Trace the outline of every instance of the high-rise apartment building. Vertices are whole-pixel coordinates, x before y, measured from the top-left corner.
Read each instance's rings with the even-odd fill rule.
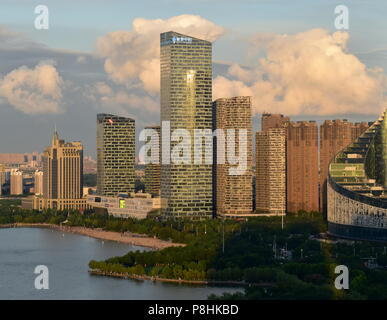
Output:
[[[12,169],[10,175],[10,194],[13,195],[22,195],[23,193],[23,173],[17,169]]]
[[[37,170],[36,170],[34,174],[34,191],[35,195],[42,195],[43,193],[43,171]]]
[[[43,154],[43,193],[42,202],[37,209],[49,208],[61,210],[66,209],[77,209],[84,208],[86,202],[83,198],[83,145],[79,142],[66,142],[60,139],[56,131],[52,138],[52,145],[46,148]]]
[[[108,114],[97,114],[97,194],[105,196],[117,196],[121,193],[127,193],[134,192],[135,174],[135,120],[129,118]]]
[[[161,133],[160,126],[155,125],[153,126],[148,126],[144,128],[147,130],[153,130],[153,133],[157,135],[157,137],[152,137],[152,150],[158,150],[160,153],[151,155],[152,159],[151,163],[145,163],[145,191],[155,196],[160,196],[160,180],[161,156],[160,158],[161,152],[160,144],[161,138]]]
[[[300,121],[298,122],[288,122],[287,127],[287,212],[298,212],[299,210],[312,211],[319,211],[319,198],[318,187],[319,183],[318,162],[318,128],[315,121]]]
[[[203,129],[212,130],[212,46],[211,42],[170,31],[160,35],[161,55],[161,121],[170,125],[171,134],[178,129],[186,129],[194,138],[194,129]],[[167,199],[167,207],[161,211],[165,216],[200,218],[205,217],[211,217],[213,213],[212,174],[212,164],[206,164],[204,160],[204,151],[202,164],[196,164],[192,161],[188,163],[177,163],[172,160],[169,165],[167,159],[163,159],[161,170],[161,198]],[[171,141],[171,151],[180,141]],[[160,127],[163,135],[168,135],[163,126]],[[170,155],[169,150],[162,150],[163,155]],[[191,146],[193,151],[193,144],[191,140]]]
[[[261,131],[265,132],[266,131],[271,128],[281,128],[286,127],[290,120],[289,117],[285,117],[284,115],[280,114],[263,113],[261,119]]]
[[[2,195],[2,188],[3,186],[6,182],[6,175],[5,168],[4,164],[0,164],[0,195]]]
[[[286,214],[286,129],[282,128],[269,128],[266,132],[261,131],[256,133],[256,213]]]
[[[347,121],[348,120],[326,120],[320,127],[320,211],[325,212],[326,210],[327,178],[329,166],[330,163],[339,151],[340,151],[350,144],[368,128],[368,124],[364,122],[355,124]]]
[[[231,174],[229,170],[237,165],[228,162],[228,149],[223,146],[220,151],[215,147],[214,160],[216,161],[218,151],[224,152],[226,162],[222,164],[214,162],[214,186],[216,209],[217,215],[232,214],[236,215],[252,213],[253,204],[252,185],[252,136],[251,113],[251,97],[245,96],[218,99],[213,103],[214,113],[214,124],[217,129],[221,129],[227,137],[227,130],[234,130],[235,138],[235,155],[239,156],[242,151],[245,152],[246,170],[237,174]],[[240,130],[246,130],[246,139],[239,139]]]

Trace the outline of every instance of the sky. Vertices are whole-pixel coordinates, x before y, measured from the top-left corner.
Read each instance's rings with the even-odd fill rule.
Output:
[[[213,98],[250,94],[253,98],[254,130],[259,129],[259,117],[263,111],[290,115],[293,120],[318,120],[344,118],[355,121],[373,121],[386,106],[387,31],[387,2],[382,0],[291,0],[144,0],[140,1],[122,0],[42,1],[20,0],[0,0],[0,153],[19,153],[41,151],[48,145],[55,125],[63,139],[82,141],[85,147],[85,154],[95,156],[96,114],[100,112],[113,113],[136,119],[137,134],[144,126],[159,122],[159,33],[172,30],[213,41]],[[33,24],[37,16],[34,12],[36,5],[46,5],[49,10],[49,29],[37,30]],[[349,13],[349,30],[336,30],[335,25],[335,7],[339,5],[346,5]]]

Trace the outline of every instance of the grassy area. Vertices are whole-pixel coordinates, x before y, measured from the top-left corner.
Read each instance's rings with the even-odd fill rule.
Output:
[[[90,268],[99,270],[106,273],[118,273],[167,279],[181,279],[189,281],[228,282],[240,282],[249,285],[243,294],[227,295],[220,297],[211,296],[212,299],[387,299],[387,265],[386,244],[361,241],[323,242],[315,240],[320,234],[326,232],[327,226],[321,214],[303,212],[286,216],[283,230],[280,217],[265,217],[251,218],[247,221],[220,220],[190,221],[179,220],[161,221],[154,219],[137,220],[131,219],[121,219],[87,212],[83,215],[76,212],[66,211],[58,212],[49,210],[40,213],[19,208],[17,200],[0,200],[0,224],[19,222],[43,222],[59,224],[61,221],[68,220],[68,225],[95,228],[119,232],[129,232],[140,233],[166,240],[188,244],[184,247],[173,247],[158,251],[142,251],[132,252],[120,257],[113,257],[104,261],[90,261]],[[334,281],[336,277],[334,270],[337,265],[346,265],[350,271],[350,290],[340,291],[334,288]],[[374,269],[367,268],[364,263],[368,257],[374,257],[380,268]]]

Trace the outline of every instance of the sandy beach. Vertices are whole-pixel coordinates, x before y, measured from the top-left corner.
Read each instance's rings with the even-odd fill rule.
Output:
[[[128,233],[122,233],[110,231],[106,231],[101,229],[94,229],[82,227],[61,226],[53,224],[41,223],[16,223],[14,224],[0,225],[0,228],[27,227],[39,227],[50,228],[66,232],[83,235],[95,238],[104,240],[115,241],[132,245],[147,247],[154,249],[159,250],[169,247],[185,246],[184,244],[174,243],[147,236],[142,234]]]

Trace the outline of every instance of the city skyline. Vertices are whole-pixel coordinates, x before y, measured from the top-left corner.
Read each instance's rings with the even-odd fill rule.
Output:
[[[176,0],[86,0],[77,2],[54,0],[39,4],[31,0],[2,0],[0,6],[0,271],[0,299],[136,300],[133,310],[140,309],[142,317],[231,317],[248,318],[247,299],[254,311],[263,301],[364,300],[387,299],[387,37],[386,0],[314,0],[198,0],[194,1]],[[158,299],[188,301],[159,304]]]
[[[95,124],[89,115],[104,112],[135,118],[138,132],[141,128],[159,121],[159,95],[157,82],[157,50],[158,34],[173,28],[198,36],[203,36],[214,43],[214,98],[243,95],[260,95],[262,83],[257,81],[256,74],[262,71],[271,72],[259,62],[259,58],[273,59],[281,65],[284,58],[269,50],[268,45],[289,48],[291,57],[296,54],[301,41],[307,48],[310,44],[307,39],[321,40],[322,50],[316,53],[316,59],[325,65],[322,53],[326,50],[336,50],[338,59],[351,59],[353,66],[360,67],[364,64],[367,68],[381,67],[386,68],[383,37],[376,37],[384,20],[379,18],[377,26],[374,17],[378,17],[387,4],[378,1],[364,11],[365,4],[347,0],[350,16],[349,39],[334,36],[334,11],[336,3],[332,1],[317,1],[312,5],[306,6],[306,1],[298,1],[280,8],[274,3],[247,0],[237,4],[240,11],[235,14],[234,6],[228,1],[222,2],[222,9],[230,14],[231,19],[225,19],[216,9],[216,5],[206,1],[200,1],[195,12],[191,11],[186,3],[179,4],[179,8],[157,5],[160,9],[158,15],[148,13],[146,4],[136,4],[129,12],[123,8],[127,6],[124,2],[110,9],[121,18],[124,11],[129,15],[123,19],[118,18],[112,23],[107,23],[111,16],[102,18],[104,3],[96,1],[96,15],[86,20],[81,18],[85,4],[79,4],[78,15],[73,16],[74,26],[69,26],[64,21],[70,7],[57,1],[50,2],[50,30],[37,30],[33,28],[34,7],[30,1],[23,1],[19,7],[8,1],[1,2],[5,9],[0,12],[2,22],[0,54],[2,61],[0,68],[0,103],[3,115],[0,121],[0,134],[4,136],[17,125],[19,129],[5,140],[0,141],[0,149],[3,153],[30,152],[43,149],[47,131],[51,131],[55,123],[67,140],[81,139],[85,146],[85,155],[92,155],[95,159]],[[347,118],[351,121],[371,121],[380,113],[377,109],[377,102],[370,99],[368,108],[362,107],[355,101],[351,100],[349,108],[326,109],[327,103],[316,96],[316,107],[310,108],[302,107],[297,111],[291,103],[289,115],[295,120],[320,120],[340,118]],[[258,130],[260,114],[264,111],[287,114],[282,106],[275,106],[271,97],[264,95],[262,99],[253,98],[253,131]],[[53,85],[47,101],[36,83],[25,87],[22,79],[33,79],[35,74],[45,75]],[[353,86],[343,88],[344,95],[334,95],[330,104],[336,105],[356,91],[357,77],[349,72],[350,81],[343,81]],[[362,80],[382,89],[373,79],[369,69],[360,72]],[[231,92],[226,96],[223,91],[231,84],[235,84],[234,89],[248,92]],[[281,34],[287,34],[291,42],[279,42],[275,39]],[[329,78],[317,78],[318,83],[327,84],[336,80]],[[73,37],[65,36],[76,26],[81,29]],[[15,90],[22,87],[26,90],[24,96],[15,96]],[[301,88],[312,79],[306,77],[298,84]],[[18,79],[18,87],[10,86],[11,79]],[[278,91],[286,79],[280,75]],[[94,24],[92,19],[99,19],[105,23]],[[98,30],[92,33],[89,28],[97,26]],[[361,101],[372,95],[357,97]],[[120,47],[118,41],[119,37],[124,40]],[[300,23],[300,12],[305,12]],[[361,116],[356,112],[369,113]],[[333,114],[336,109],[340,114]]]

